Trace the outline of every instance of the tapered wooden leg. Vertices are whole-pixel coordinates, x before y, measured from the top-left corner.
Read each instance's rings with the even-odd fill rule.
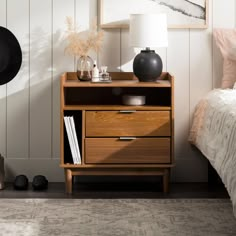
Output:
[[[72,175],[72,171],[69,169],[65,169],[65,181],[66,189],[66,193],[71,194],[72,194],[72,178],[73,180]]]
[[[164,171],[163,180],[163,191],[164,193],[168,193],[169,191],[169,177],[170,173],[169,169],[165,169]]]

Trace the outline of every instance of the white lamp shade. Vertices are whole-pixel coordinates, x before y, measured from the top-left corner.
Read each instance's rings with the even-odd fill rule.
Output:
[[[130,17],[130,33],[129,31],[130,46],[136,47],[140,47],[144,48],[149,47],[167,47],[168,45],[167,21],[167,19],[166,14],[160,14],[131,14]]]

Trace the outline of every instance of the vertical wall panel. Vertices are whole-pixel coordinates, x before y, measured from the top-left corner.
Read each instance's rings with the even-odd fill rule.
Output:
[[[6,85],[0,85],[0,152],[5,158],[6,154]],[[0,0],[0,26],[6,27],[6,0]]]
[[[13,32],[19,41],[22,49],[23,56],[23,60],[22,65],[20,71],[14,79],[7,84],[7,158],[27,158],[29,155],[29,4],[30,0],[7,0],[7,25],[9,29]]]
[[[85,0],[76,0],[76,4],[75,5],[76,7],[75,12],[75,16],[76,16],[75,20],[77,24],[79,32],[81,32],[81,34],[83,34],[87,35],[89,30],[91,30],[95,23],[96,25],[97,23],[97,10],[96,12],[97,5],[95,0],[89,0],[91,1]],[[97,54],[94,50],[90,50],[88,54],[93,60],[97,60]]]
[[[235,7],[235,0],[229,0],[225,1],[221,0],[212,0],[213,8],[213,15],[212,19],[213,29],[216,28],[234,28],[235,26],[235,14],[236,16]],[[216,89],[217,88],[221,86],[221,81],[223,72],[222,71],[223,60],[220,52],[218,47],[216,45],[214,39],[213,41],[213,85]]]
[[[212,88],[212,80],[213,76],[212,71],[212,19],[210,16],[209,21],[209,25],[207,29],[203,30],[191,29],[190,32],[190,98],[189,102],[190,106],[190,125],[192,125],[193,114],[196,106],[200,99],[206,95]],[[197,153],[195,149],[191,148],[189,153],[189,157],[192,163],[196,164],[193,166],[195,173],[202,173],[197,175],[197,181],[207,181],[207,162],[206,158],[201,155],[199,151]],[[209,0],[209,15],[212,16],[212,0]]]
[[[52,100],[51,83],[52,85],[51,74],[52,61],[51,52],[51,42],[52,20],[51,22],[52,14],[52,0],[31,0],[30,3],[30,158],[51,158],[51,135],[52,127],[51,129]]]
[[[96,0],[89,0],[89,17],[90,21],[93,20],[97,21],[98,24],[98,1]]]
[[[89,7],[90,5],[90,1],[86,0],[76,0],[75,8],[76,6],[75,13],[76,17],[75,19],[78,25],[78,28],[80,32],[88,30],[90,25],[90,20],[92,20],[92,15],[90,19],[90,16],[89,11],[90,11]]]
[[[172,74],[175,78],[174,84],[175,88],[175,149],[175,156],[182,158],[186,157],[186,150],[187,142],[186,144],[188,134],[189,124],[189,108],[188,110],[189,104],[189,30],[169,30],[169,45],[167,51],[167,68],[168,72]],[[180,61],[182,63],[176,63]],[[178,45],[178,47],[175,46]]]
[[[66,47],[65,35],[67,27],[66,26],[66,17],[69,16],[74,19],[75,7],[75,0],[53,0],[53,36],[52,34],[53,40],[53,65],[52,69],[53,73],[53,91],[52,89],[53,94],[52,96],[53,100],[52,111],[53,109],[52,118],[53,128],[52,132],[53,132],[52,140],[53,146],[53,158],[60,158],[60,78],[61,74],[67,71],[74,71],[74,57],[72,56],[65,55],[64,51],[65,45]]]
[[[0,0],[0,26],[6,27],[6,11],[7,1],[5,0]]]
[[[190,112],[192,113],[194,110],[196,105],[202,97],[206,95],[212,88],[212,33],[211,26],[209,29],[204,31],[200,31],[196,30],[190,32],[190,95],[191,93],[190,102]],[[195,46],[199,43],[199,47]],[[198,50],[200,46],[201,50]]]
[[[205,30],[191,30],[190,33],[190,95],[191,93],[190,102],[190,112],[192,115],[197,104],[202,97],[206,95],[209,91],[213,89],[213,70],[212,72],[213,64],[213,60],[212,56],[213,52],[212,50],[213,46],[212,44],[213,38],[212,31],[213,33],[212,22],[212,17],[209,17],[209,27]],[[209,0],[209,16],[213,16],[213,0]]]
[[[95,23],[97,25],[97,29],[99,30],[98,13],[98,4],[97,0],[91,0],[87,1],[89,2],[88,6],[87,6],[89,10],[89,18],[88,16],[89,21],[89,25],[91,28],[91,25]],[[92,58],[96,60],[97,60],[97,64],[98,62],[98,56],[99,52],[94,52],[94,50],[91,54]],[[80,14],[76,14],[78,20],[79,15]]]
[[[186,159],[188,156],[188,145],[187,141],[189,124],[189,69],[189,32],[188,28],[183,30],[169,30],[168,37],[169,44],[167,50],[167,71],[172,74],[175,78],[174,84],[175,88],[174,94],[175,96],[175,153],[176,165],[172,172],[172,179],[178,182],[180,173],[185,173],[188,167],[180,164],[178,160],[181,159]]]
[[[190,95],[191,93],[190,102],[190,113],[192,114],[194,110],[196,105],[202,97],[208,93],[213,87],[212,80],[213,77],[212,66],[213,61],[212,56],[212,18],[209,18],[209,24],[208,29],[204,30],[195,30],[191,29],[190,32]],[[212,0],[209,0],[209,15],[212,16]]]
[[[104,30],[104,40],[102,49],[99,55],[98,56],[99,66],[108,66],[108,71],[120,71],[121,59],[120,49],[121,49],[120,37],[121,37],[120,33],[120,29],[113,29],[111,30]]]
[[[121,32],[121,70],[127,72],[132,72],[133,70],[133,62],[134,58],[140,51],[140,49],[131,47],[129,44],[129,30],[127,29],[122,29]]]

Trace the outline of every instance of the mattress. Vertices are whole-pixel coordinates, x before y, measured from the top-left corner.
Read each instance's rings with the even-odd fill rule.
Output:
[[[209,161],[221,178],[230,196],[233,206],[234,214],[236,218],[236,89],[216,89],[209,92],[197,105],[194,113],[193,122],[190,132],[189,141],[197,147]]]

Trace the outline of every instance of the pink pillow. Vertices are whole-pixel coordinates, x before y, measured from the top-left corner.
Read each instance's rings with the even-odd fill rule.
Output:
[[[224,60],[223,67],[223,75],[221,87],[224,88],[233,88],[234,84],[236,81],[236,29],[215,29],[213,32],[216,41],[216,45],[219,47]]]

